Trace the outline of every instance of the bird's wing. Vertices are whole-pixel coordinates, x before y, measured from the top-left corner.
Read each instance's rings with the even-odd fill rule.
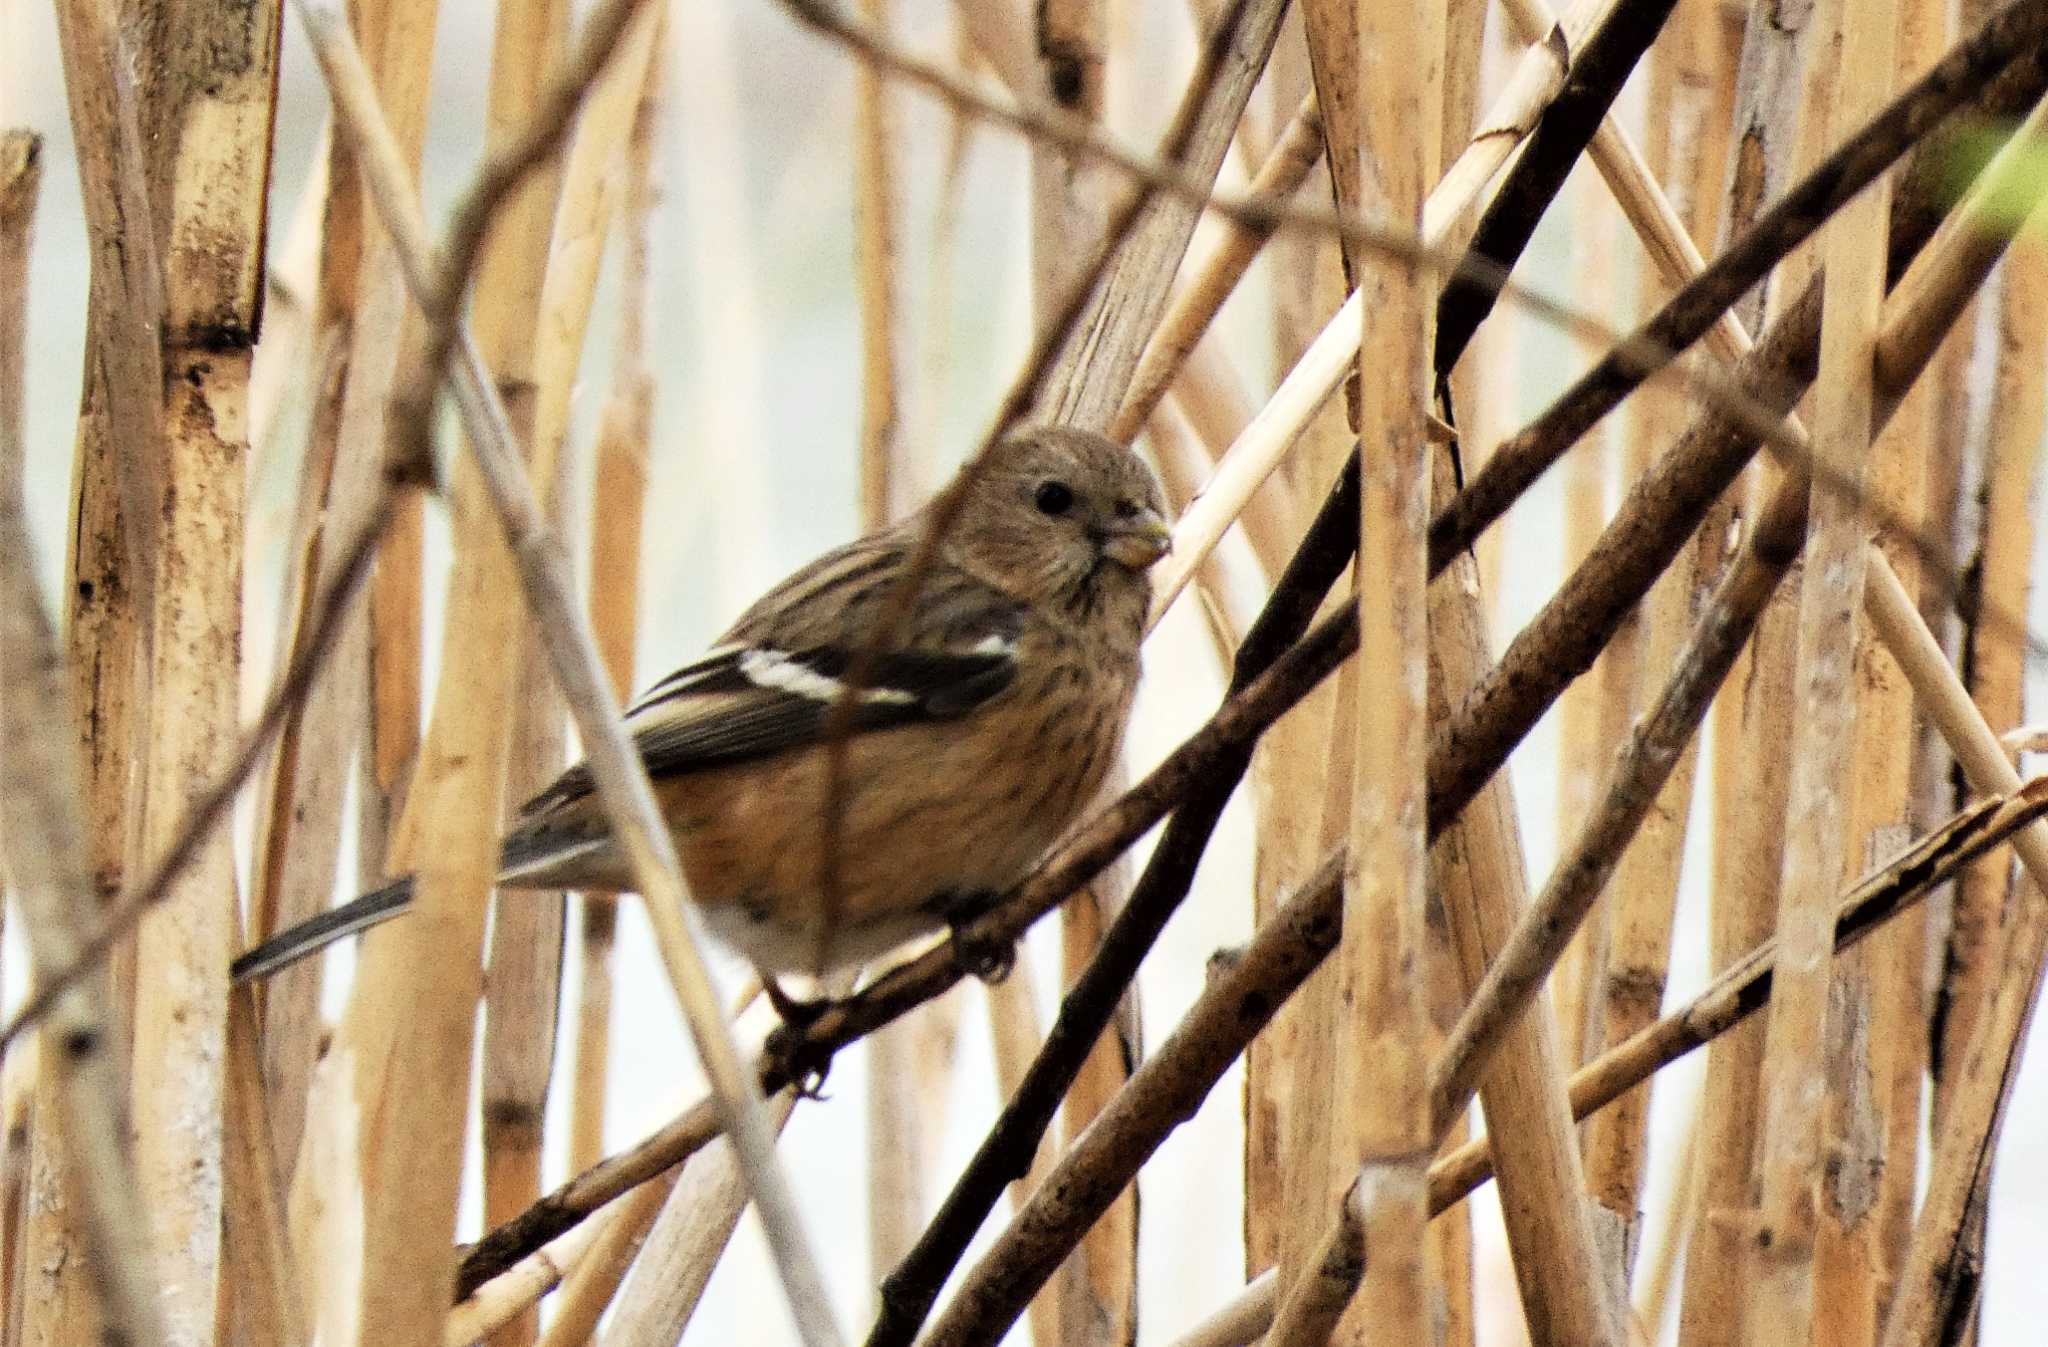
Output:
[[[953,570],[931,576],[929,600],[895,649],[870,653],[866,644],[905,558],[904,548],[881,549],[872,541],[822,557],[767,596],[702,658],[658,681],[628,708],[626,721],[651,775],[657,779],[755,759],[821,742],[853,670],[862,676],[847,728],[850,734],[965,715],[1009,687],[1016,673],[1015,643],[1022,615],[1014,601]],[[592,789],[588,768],[578,765],[525,807],[527,816],[579,799]]]

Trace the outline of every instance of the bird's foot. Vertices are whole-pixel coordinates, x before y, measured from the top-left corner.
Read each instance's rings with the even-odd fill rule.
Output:
[[[952,936],[951,947],[956,965],[964,972],[986,983],[998,982],[1009,975],[1015,963],[1015,942],[975,934],[967,917],[949,921]]]
[[[834,1052],[830,1046],[808,1042],[806,1032],[833,1004],[831,997],[798,998],[785,991],[773,977],[763,974],[761,980],[764,995],[783,1022],[768,1035],[763,1049],[770,1059],[782,1063],[800,1098],[818,1100],[825,1098],[822,1088],[829,1071]]]

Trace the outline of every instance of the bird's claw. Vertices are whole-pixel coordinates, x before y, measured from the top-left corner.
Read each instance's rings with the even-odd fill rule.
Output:
[[[767,1037],[763,1050],[770,1059],[781,1063],[799,1098],[819,1101],[826,1098],[822,1088],[829,1073],[834,1051],[830,1046],[808,1042],[805,1033],[833,1004],[830,997],[798,998],[785,991],[774,978],[764,975],[762,979],[763,993],[782,1021]]]
[[[985,983],[1001,982],[1011,972],[1015,962],[1015,942],[974,934],[966,922],[954,922],[952,926],[952,950],[956,964],[961,970]]]

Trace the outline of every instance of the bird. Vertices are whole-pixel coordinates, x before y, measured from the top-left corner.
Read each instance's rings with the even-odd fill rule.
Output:
[[[1137,691],[1153,564],[1171,548],[1160,483],[1136,454],[1081,428],[1035,424],[1005,435],[919,512],[812,560],[758,598],[703,656],[651,684],[624,713],[676,846],[690,897],[711,933],[753,965],[785,1019],[807,1007],[780,990],[778,976],[818,976],[866,965],[918,937],[971,921],[1030,870],[1099,790],[1119,751]],[[502,841],[498,888],[625,892],[633,881],[585,764],[577,763],[522,808]],[[408,875],[265,940],[233,961],[234,981],[259,980],[408,908],[414,883]],[[938,510],[955,491],[963,495],[886,646],[891,608]],[[826,847],[833,734],[844,734],[836,840]],[[972,970],[992,976],[1003,955],[966,951]],[[849,713],[839,708],[850,682],[855,689]]]

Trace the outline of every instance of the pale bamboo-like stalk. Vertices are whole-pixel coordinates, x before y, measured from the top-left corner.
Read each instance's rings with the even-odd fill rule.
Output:
[[[1317,1026],[1313,984],[1280,1008],[1268,1030],[1250,1043],[1246,1058],[1244,1221],[1245,1275],[1296,1267],[1302,1201],[1327,1200],[1328,1184],[1312,1198],[1301,1197],[1305,1185],[1320,1178],[1329,1148],[1299,1134],[1319,1116],[1295,1082],[1315,1077],[1303,1044]],[[1268,920],[1309,873],[1333,839],[1328,828],[1342,825],[1322,805],[1327,791],[1347,781],[1345,759],[1356,736],[1348,732],[1352,673],[1341,669],[1259,739],[1249,772],[1256,819],[1251,909],[1254,922]],[[1274,304],[1271,323],[1277,364],[1290,367],[1345,295],[1341,261],[1334,237],[1282,234],[1272,241]],[[1285,460],[1279,476],[1291,487],[1286,531],[1297,537],[1313,517],[1313,503],[1341,469],[1353,441],[1342,409],[1326,407],[1306,422],[1302,444]],[[1284,33],[1268,72],[1276,96],[1293,105],[1309,95],[1306,49],[1299,32],[1299,9],[1290,9],[1292,34]],[[1311,191],[1328,191],[1327,172],[1313,169]],[[1341,586],[1330,604],[1350,601]]]
[[[1576,681],[1559,699],[1560,726],[1557,799],[1559,836],[1567,836],[1579,825],[1591,800],[1601,768],[1598,697],[1605,675]],[[1605,421],[1595,427],[1562,466],[1564,478],[1564,537],[1560,568],[1565,575],[1578,568],[1605,524],[1610,435]],[[1619,242],[1615,211],[1582,178],[1571,198],[1574,282],[1590,295],[1611,294],[1614,279],[1613,265]],[[1578,1025],[1584,1017],[1574,1010],[1583,991],[1583,978],[1562,973],[1553,985],[1560,1025]],[[1512,329],[1503,314],[1482,328],[1475,342]],[[1474,439],[1487,444],[1501,438],[1474,424]],[[1576,1040],[1567,1039],[1576,1057]]]
[[[859,507],[862,532],[882,528],[897,514],[902,434],[898,235],[901,190],[896,175],[901,156],[889,92],[881,72],[862,65],[855,70],[852,173],[855,279],[860,317],[861,409],[859,452]],[[888,1025],[867,1042],[867,1187],[870,1272],[877,1285],[911,1248],[923,1218],[925,1163],[932,1152],[916,1087],[919,1021]],[[860,0],[860,13],[876,29],[889,29],[888,0]]]
[[[1881,1323],[1893,1284],[1902,1268],[1916,1196],[1923,1079],[1926,1073],[1930,1031],[1926,985],[1927,919],[1922,909],[1909,914],[1850,955],[1850,972],[1867,967],[1870,1088],[1874,1126],[1860,1126],[1855,1113],[1834,1100],[1831,1132],[1875,1143],[1875,1192],[1866,1230],[1855,1231],[1867,1243],[1874,1309]],[[1852,856],[1874,853],[1915,822],[1914,775],[1925,718],[1916,715],[1911,689],[1866,622],[1859,626],[1858,672],[1864,687],[1859,715],[1853,816],[1847,841]],[[1922,586],[1922,573],[1942,574],[1922,561],[1934,539],[1927,528],[1931,464],[1940,456],[1928,450],[1946,434],[1941,422],[1946,368],[1969,343],[1971,322],[1957,321],[1928,371],[1917,381],[1873,449],[1868,482],[1870,499],[1887,501],[1905,527],[1880,529],[1876,540],[1908,587],[1928,600],[1946,585]],[[1897,81],[1918,78],[1954,40],[1955,22],[1942,0],[1910,0],[1901,10]]]
[[[1629,671],[1635,660],[1632,621],[1620,629],[1596,662],[1590,677],[1578,680],[1561,695],[1557,801],[1560,838],[1573,835],[1595,796],[1613,738],[1613,707],[1620,693],[1631,693]],[[1608,487],[1619,466],[1613,420],[1605,418],[1587,433],[1565,464],[1563,574],[1576,569],[1606,526]],[[1608,922],[1603,904],[1578,928],[1553,974],[1551,984],[1565,1062],[1576,1068],[1586,1053],[1588,1016],[1597,1003],[1590,999],[1604,961]],[[1578,285],[1590,296],[1613,296],[1620,239],[1613,202],[1582,173],[1573,196],[1573,271]],[[1579,352],[1591,361],[1603,352],[1583,340]],[[1504,326],[1504,315],[1492,324]]]
[[[855,264],[861,314],[862,400],[860,443],[860,505],[864,529],[879,527],[895,515],[903,491],[896,479],[896,444],[902,432],[899,343],[898,164],[891,100],[882,73],[866,66],[856,68],[853,171]],[[879,29],[888,29],[888,0],[860,0],[862,16]]]
[[[284,663],[303,657],[314,607],[349,560],[338,553],[381,509],[401,512],[391,534],[410,539],[417,503],[394,501],[382,488],[389,401],[401,351],[418,329],[387,239],[372,227],[347,143],[329,129],[321,261],[306,379],[316,388],[279,641]],[[257,940],[318,914],[332,898],[351,758],[377,756],[372,734],[412,741],[416,734],[417,705],[403,707],[407,730],[377,729],[387,699],[383,679],[371,686],[371,618],[355,616],[344,628],[336,654],[299,707],[287,715],[261,787],[251,880],[249,935]],[[263,1070],[272,1135],[281,1173],[289,1178],[299,1150],[307,1091],[324,1026],[317,1011],[322,969],[314,964],[284,972],[263,988]],[[423,149],[436,5],[365,5],[361,17],[365,44],[376,53],[380,95],[410,161],[416,165]],[[416,571],[400,563],[414,552],[404,544],[380,555],[375,592],[383,596],[377,625],[393,627],[392,597]],[[361,837],[358,850],[380,875],[385,857],[376,837]]]
[[[649,363],[647,329],[654,299],[652,284],[653,221],[657,195],[654,168],[657,128],[663,107],[666,44],[657,40],[651,53],[626,148],[626,192],[622,207],[621,313],[610,395],[601,418],[595,449],[593,517],[604,522],[590,533],[591,619],[614,696],[624,702],[634,688],[643,527],[655,391]],[[574,1080],[569,1122],[571,1169],[580,1172],[603,1158],[612,996],[612,963],[618,899],[612,894],[581,894],[581,959],[575,1014]]]
[[[1825,231],[1825,303],[1812,444],[1817,485],[1813,488],[1795,672],[1796,718],[1790,752],[1786,839],[1777,923],[1781,960],[1766,1038],[1758,1170],[1761,1189],[1744,1339],[1752,1343],[1808,1340],[1814,1331],[1815,1181],[1819,1176],[1827,1079],[1825,1034],[1833,948],[1830,900],[1851,865],[1843,844],[1847,810],[1838,767],[1853,755],[1859,689],[1854,681],[1855,623],[1863,588],[1862,558],[1869,533],[1861,502],[1877,374],[1873,350],[1884,293],[1890,193],[1882,180],[1843,208]],[[1893,0],[1842,7],[1842,70],[1856,74],[1834,82],[1833,125],[1854,126],[1886,97],[1896,48],[1899,10]]]
[[[1287,1124],[1281,1157],[1283,1213],[1278,1230],[1279,1276],[1292,1310],[1275,1318],[1283,1342],[1358,1342],[1357,1320],[1339,1329],[1348,1299],[1323,1295],[1325,1269],[1365,1241],[1349,1199],[1360,1160],[1349,1054],[1356,1049],[1347,1012],[1352,976],[1348,955],[1305,983],[1284,1048]],[[1298,6],[1308,66],[1322,126],[1323,174],[1338,210],[1363,214],[1365,92],[1361,87],[1363,11],[1340,0],[1310,0]],[[1338,670],[1314,742],[1288,746],[1301,756],[1287,765],[1296,797],[1272,801],[1273,809],[1297,810],[1320,821],[1300,862],[1307,865],[1353,829],[1362,662]],[[1176,551],[1153,570],[1155,626],[1172,601],[1208,530],[1197,531],[1207,515],[1236,515],[1236,499],[1249,500],[1251,486],[1235,484],[1249,460],[1239,449],[1250,439],[1249,428],[1235,438],[1204,491],[1176,521]],[[1273,447],[1306,455],[1296,479],[1316,482],[1300,499],[1308,505],[1347,457],[1360,425],[1357,398],[1316,415],[1331,388],[1291,420],[1314,435],[1297,449],[1291,436]],[[1337,240],[1342,289],[1354,314],[1363,312],[1356,287],[1380,264],[1355,240]],[[1331,1211],[1333,1194],[1339,1198],[1331,1224],[1338,1244],[1328,1248],[1319,1240],[1321,1221],[1302,1221],[1299,1213]],[[1417,1231],[1393,1258],[1414,1273],[1421,1259]],[[1331,387],[1358,367],[1359,332],[1347,333],[1345,365]],[[1359,601],[1340,586],[1332,603]],[[1376,291],[1402,282],[1379,278]],[[1270,397],[1253,423],[1272,412]]]
[[[1178,286],[1166,312],[1149,338],[1124,403],[1107,434],[1123,443],[1133,439],[1172,384],[1175,374],[1270,237],[1270,231],[1239,224],[1228,225],[1187,268],[1188,278]],[[1303,101],[1250,185],[1250,195],[1284,199],[1297,191],[1322,154],[1322,122],[1312,95]]]
[[[1486,450],[1506,439],[1520,424],[1520,369],[1528,326],[1501,315],[1481,323],[1470,340],[1467,351],[1449,374],[1458,421],[1462,456],[1468,473],[1482,467]],[[1488,607],[1489,628],[1497,644],[1508,635],[1501,629],[1502,559],[1506,544],[1505,529],[1490,529],[1478,539],[1479,576]],[[1486,24],[1484,62],[1485,84],[1504,89],[1516,54],[1503,21]],[[1447,121],[1447,144],[1457,143]],[[1574,456],[1573,463],[1583,462],[1583,456]]]
[[[37,1043],[32,1041],[9,1053],[0,1065],[0,1157],[0,1264],[0,1345],[22,1347],[23,1303],[27,1271],[24,1265],[29,1177],[35,1126],[34,1101],[36,1080],[39,1070]]]
[[[468,1347],[527,1313],[538,1300],[567,1281],[608,1233],[614,1223],[627,1213],[630,1197],[598,1217],[562,1234],[474,1291],[445,1312],[445,1326],[438,1335],[445,1347]]]
[[[1053,146],[1033,144],[1030,175],[1031,305],[1034,328],[1042,329],[1075,286],[1082,283],[1108,223],[1109,186],[1101,165],[1072,158]],[[1036,1303],[1052,1307],[1033,1316],[1048,1334],[1045,1347],[1059,1347],[1091,1319],[1100,1325],[1106,1342],[1121,1345],[1136,1338],[1135,1268],[1137,1227],[1135,1195],[1127,1195],[1089,1236]],[[1099,125],[1104,113],[1108,12],[1106,0],[1048,0],[1036,6],[1032,18],[1035,54],[1026,88],[1092,124]],[[1129,893],[1112,873],[1074,895],[1059,916],[1062,984],[1070,982],[1094,955],[1111,910]],[[1122,1083],[1123,1073],[1097,1051],[1061,1106],[1068,1127],[1077,1134],[1104,1100]],[[1066,355],[1047,384],[1038,409],[1049,416],[1080,368],[1078,355]]]
[[[390,503],[395,515],[379,547],[369,591],[369,699],[368,750],[358,752],[357,824],[365,885],[388,875],[392,835],[404,807],[421,748],[424,689],[424,505],[418,493],[407,492]],[[392,350],[374,354],[382,387],[358,387],[360,424],[377,426],[373,442],[387,446],[375,470],[387,472],[401,463],[414,426],[393,421],[404,394],[399,371],[416,362],[426,337],[424,316],[408,303],[396,251],[387,232],[380,229],[359,172],[350,172],[359,184],[349,203],[359,212],[367,248],[366,272],[381,289],[373,298],[394,312]],[[415,173],[423,145],[439,3],[409,4],[396,0],[362,4],[367,62],[391,100],[388,113],[400,145],[412,150]],[[358,359],[364,358],[366,337],[358,339]]]
[[[35,973],[62,966],[74,956],[91,909],[83,786],[54,631],[37,592],[23,490],[25,318],[32,224],[40,180],[41,138],[13,130],[0,133],[0,587],[4,587],[0,649],[0,774],[0,834],[6,838],[7,871]],[[148,1235],[147,1215],[127,1134],[126,1031],[109,990],[111,979],[103,973],[85,979],[58,1001],[46,1026],[49,1050],[41,1052],[37,1139],[45,1155],[60,1161],[64,1193],[58,1238],[77,1232],[78,1280],[99,1306],[77,1338],[59,1338],[42,1322],[28,1321],[45,1341],[82,1341],[101,1331],[147,1347],[167,1341]],[[41,1316],[51,1307],[46,1287],[10,1306],[10,1315]],[[23,1272],[40,1282],[56,1270],[29,1264]]]
[[[736,1227],[748,1196],[729,1142],[721,1140],[691,1160],[656,1219],[616,1299],[613,1317],[600,1340],[602,1347],[673,1347],[681,1338]],[[769,1102],[770,1123],[778,1129],[785,1125],[797,1099],[787,1090]]]
[[[550,647],[550,655],[587,750],[599,792],[641,892],[662,954],[759,1206],[801,1332],[808,1345],[838,1341],[823,1288],[762,1114],[757,1085],[744,1071],[688,921],[672,840],[658,815],[644,769],[622,729],[587,624],[575,609],[563,560],[545,544],[531,490],[524,481],[503,412],[467,340],[460,340],[454,372],[458,402],[495,512],[518,560],[518,574]],[[417,294],[439,301],[441,284],[398,157],[392,150],[356,53],[338,13],[314,0],[300,3],[343,123],[362,149],[373,197],[406,262],[408,283]]]
[[[1794,587],[1782,585],[1761,616],[1749,646],[1738,659],[1716,702],[1713,777],[1715,831],[1710,916],[1711,956],[1722,967],[1767,937],[1773,926],[1782,861],[1786,772],[1756,772],[1753,765],[1781,754],[1791,732],[1791,672],[1796,624]],[[1680,1309],[1680,1343],[1727,1344],[1739,1339],[1744,1293],[1741,1232],[1733,1215],[1754,1205],[1753,1170],[1764,1026],[1752,1023],[1713,1043],[1700,1105],[1699,1183]],[[1725,237],[1735,237],[1786,187],[1795,168],[1789,140],[1798,123],[1798,77],[1809,38],[1811,10],[1769,8],[1759,0],[1746,26],[1724,30],[1724,41],[1740,41],[1733,134],[1745,152],[1732,158]],[[1752,520],[1764,501],[1760,466],[1731,492],[1751,497],[1744,515]],[[1752,327],[1763,315],[1767,296],[1759,292],[1735,309]],[[1770,295],[1783,294],[1788,286],[1781,277],[1770,282]]]
[[[1029,945],[1020,942],[1015,952],[1015,964],[1009,976],[986,987],[996,1081],[1002,1099],[1013,1098],[1033,1058],[1043,1044],[1044,1035],[1035,998],[1035,982]],[[1034,1343],[1060,1343],[1060,1306],[1058,1294],[1048,1289],[1034,1298],[1028,1311]],[[1042,1137],[1025,1167],[1025,1175],[1010,1186],[1011,1205],[1019,1205],[1050,1171],[1053,1157],[1053,1138]]]
[[[538,1347],[581,1347],[591,1341],[599,1322],[643,1248],[653,1224],[676,1187],[683,1171],[676,1170],[636,1189],[621,1200],[601,1234],[564,1281],[552,1307],[552,1316]]]
[[[1433,1027],[1424,983],[1428,966],[1426,777],[1429,653],[1427,532],[1431,514],[1431,370],[1435,284],[1419,270],[1398,271],[1352,258],[1354,280],[1372,315],[1370,334],[1360,333],[1359,422],[1377,440],[1362,472],[1356,585],[1361,644],[1343,940],[1337,974],[1351,1017],[1335,1037],[1341,1052],[1331,1131],[1339,1165],[1357,1165],[1355,1218],[1369,1252],[1352,1321],[1401,1340],[1421,1341],[1434,1320],[1426,1274],[1423,1171],[1433,1142],[1424,1081]],[[1350,171],[1360,176],[1358,200],[1386,217],[1419,225],[1429,183],[1437,172],[1443,93],[1427,73],[1444,44],[1445,4],[1434,2],[1383,10],[1354,41],[1353,60],[1361,60],[1359,124]],[[1343,192],[1338,139],[1330,135],[1330,163]],[[1275,1343],[1309,1341],[1275,1334]]]
[[[1227,668],[1245,631],[1257,616],[1252,596],[1263,591],[1267,573],[1249,540],[1247,528],[1241,536],[1226,534],[1197,575],[1198,593],[1214,639],[1221,665]],[[1170,405],[1152,414],[1145,431],[1170,509],[1176,516],[1188,506],[1214,462],[1202,437]]]
[[[228,1342],[272,1341],[290,1345],[308,1340],[308,1322],[285,1212],[285,1187],[270,1140],[272,1134],[258,1046],[259,1019],[252,990],[243,986],[230,991],[226,1097],[224,1101],[225,1181],[234,1200],[224,1231],[225,1262],[235,1279],[224,1309],[225,1322],[219,1337]]]
[[[139,695],[148,733],[128,746],[135,831],[127,838],[132,858],[164,849],[180,830],[186,799],[213,778],[237,741],[248,375],[260,309],[279,9],[273,4],[199,5],[181,19],[209,34],[205,44],[171,43],[163,33],[98,17],[104,74],[71,77],[110,80],[124,140],[131,124],[140,135],[122,172],[148,193],[117,226],[122,248],[140,231],[161,231],[160,383],[132,394],[160,400],[159,440],[121,446],[122,474],[152,519],[133,536],[154,550],[135,560],[151,575]],[[132,1092],[137,1199],[150,1211],[160,1309],[176,1341],[212,1341],[226,1286],[243,1281],[245,1271],[224,1262],[223,1215],[239,1197],[229,1190],[224,1130],[228,1044],[226,966],[240,935],[232,838],[222,833],[201,848],[162,906],[137,932]]]
[[[1658,1018],[1664,995],[1698,752],[1695,737],[1687,745],[1616,871],[1605,965],[1600,971],[1599,1022],[1590,1036],[1587,1057],[1598,1056]],[[1718,16],[1708,5],[1682,5],[1667,47],[1652,50],[1652,103],[1666,124],[1651,143],[1651,165],[1658,178],[1671,184],[1689,234],[1711,241],[1717,228],[1733,113],[1731,71],[1719,62]],[[1693,544],[1681,553],[1645,601],[1642,670],[1655,679],[1674,667],[1731,551],[1736,501],[1728,495],[1708,513]],[[1637,1222],[1647,1167],[1649,1089],[1634,1091],[1604,1112],[1586,1131],[1587,1169],[1592,1192],[1620,1224],[1624,1257],[1632,1269],[1638,1242]],[[1651,389],[1638,399],[1634,436],[1652,454],[1682,433],[1689,406],[1667,389]]]
[[[564,896],[551,892],[524,895],[497,908],[486,944],[480,1066],[483,1221],[492,1227],[530,1205],[540,1193],[543,1125],[554,1064],[560,993]],[[547,268],[559,205],[566,209],[563,166],[558,160],[537,168],[505,196],[477,253],[471,321],[516,433],[534,455],[550,452],[534,431],[539,384],[574,372],[557,370],[540,351],[547,286],[532,283]],[[484,152],[499,155],[522,134],[532,98],[533,71],[554,68],[566,53],[570,15],[567,0],[498,0],[489,70]],[[505,691],[511,718],[501,798],[514,809],[540,792],[562,767],[562,717],[535,637],[523,631],[499,657],[511,661],[514,676]],[[539,1334],[538,1307],[530,1307],[491,1332],[488,1347],[529,1347]],[[552,482],[543,464],[528,464],[538,481]]]

